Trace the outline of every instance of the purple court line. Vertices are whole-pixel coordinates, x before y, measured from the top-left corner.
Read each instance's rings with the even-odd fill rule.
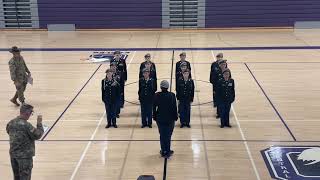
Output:
[[[320,64],[320,60],[319,62],[307,62],[303,61],[295,62],[288,62],[280,61],[274,62],[262,61],[244,62],[238,61],[232,62],[232,60],[230,60],[229,59],[228,64],[245,64],[243,63],[252,64]],[[95,63],[29,63],[27,64],[36,65],[92,65]],[[198,62],[196,63],[191,63],[195,65],[208,64],[212,64],[212,62]],[[158,66],[158,64],[167,65],[171,65],[171,63],[156,63]],[[0,63],[0,66],[8,66],[8,64],[6,63]],[[133,65],[140,65],[140,63],[130,63]],[[102,64],[104,64],[103,62]],[[107,64],[106,62],[105,64]]]
[[[282,122],[284,126],[285,126],[287,130],[290,134],[294,141],[297,141],[294,135],[284,120],[279,112],[274,105],[271,100],[266,93],[262,87],[253,73],[247,64],[248,63],[244,63],[244,64],[259,87],[267,99],[274,110]]]
[[[185,50],[185,51],[192,50],[196,51],[213,50],[225,50],[223,51],[242,50],[295,50],[316,49],[320,49],[320,46],[255,46],[249,47],[251,46],[247,46],[245,47],[209,47],[189,48],[178,47],[176,48],[96,48],[92,47],[80,48],[21,48],[22,51],[111,51],[115,50],[130,51],[170,51],[174,50],[178,51]],[[9,48],[0,48],[0,51],[9,51]]]
[[[102,65],[100,64],[90,77],[87,81],[78,92],[76,95],[70,102],[64,110],[57,119],[54,123],[48,130],[45,135],[41,138],[41,141],[45,140],[45,139],[47,136],[51,131],[57,123],[58,123],[65,113],[73,103],[77,97],[81,94],[82,91],[87,85],[90,81],[100,68]]]
[[[190,139],[192,140],[171,140],[174,142],[205,142],[203,141],[210,142],[255,142],[260,143],[258,142],[277,143],[319,143],[320,141],[320,140],[299,140],[295,141],[291,140],[252,140],[232,139],[228,140],[222,139],[210,140],[194,140]],[[145,139],[147,140],[139,139],[126,139],[110,140],[96,139],[92,140],[88,139],[63,139],[65,140],[59,139],[52,139],[50,140],[44,140],[41,142],[91,142],[131,142],[158,142],[161,140],[151,140]],[[9,140],[0,140],[0,142],[9,142]]]

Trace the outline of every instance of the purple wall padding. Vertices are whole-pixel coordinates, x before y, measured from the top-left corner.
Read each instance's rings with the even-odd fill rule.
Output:
[[[40,28],[47,28],[47,24],[76,24],[76,28],[162,28],[162,0],[86,0],[65,0],[61,1],[53,0],[38,0],[38,4]]]
[[[272,27],[276,26],[280,27],[289,26],[294,26],[294,21],[320,21],[320,0],[206,0],[206,27],[211,28],[218,28],[241,27]]]

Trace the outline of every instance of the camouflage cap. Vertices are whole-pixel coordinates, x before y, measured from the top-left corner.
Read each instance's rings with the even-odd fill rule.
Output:
[[[21,52],[21,51],[17,46],[13,46],[9,51],[11,53],[17,52]]]

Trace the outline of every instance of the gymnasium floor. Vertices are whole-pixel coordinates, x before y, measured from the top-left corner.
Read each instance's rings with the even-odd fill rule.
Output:
[[[34,78],[34,86],[28,86],[26,93],[27,102],[35,106],[35,114],[30,121],[35,125],[36,113],[42,113],[45,123],[49,128],[42,140],[36,143],[36,155],[34,159],[33,180],[135,180],[140,174],[152,174],[159,180],[163,177],[164,159],[159,156],[159,137],[156,125],[151,129],[140,129],[140,109],[137,105],[137,83],[139,66],[147,52],[152,54],[152,60],[156,63],[158,79],[171,79],[171,59],[175,48],[174,57],[176,63],[181,49],[186,48],[187,58],[192,64],[192,75],[196,82],[195,102],[192,107],[191,129],[179,129],[179,122],[174,130],[172,147],[176,154],[167,162],[167,180],[237,180],[272,179],[260,151],[271,146],[319,146],[320,88],[317,78],[320,74],[320,33],[315,31],[301,32],[273,29],[275,30],[232,30],[210,31],[131,31],[93,31],[59,32],[29,31],[20,32],[10,31],[0,31],[0,110],[0,180],[13,179],[8,152],[9,148],[8,137],[5,131],[6,123],[18,114],[18,109],[9,102],[15,90],[9,76],[8,61],[12,55],[4,49],[16,45],[22,48],[32,48],[22,52]],[[125,91],[126,103],[118,123],[119,129],[105,129],[105,118],[104,107],[101,99],[100,84],[108,65],[91,64],[80,59],[88,57],[94,48],[127,49],[130,53],[127,59],[128,71],[128,79]],[[236,84],[236,99],[231,112],[232,129],[220,129],[212,104],[211,86],[208,81],[213,54],[223,51]]]

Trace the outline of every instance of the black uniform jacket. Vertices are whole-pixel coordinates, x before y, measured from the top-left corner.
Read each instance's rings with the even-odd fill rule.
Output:
[[[157,86],[155,80],[152,78],[148,78],[150,79],[146,80],[143,78],[142,77],[139,81],[139,91],[138,89],[139,100],[143,102],[153,102],[154,95],[157,90]]]
[[[116,62],[117,64],[117,70],[121,72],[123,77],[124,81],[127,81],[127,67],[126,62],[125,60],[120,58],[121,59],[117,60],[114,58],[109,62],[111,63]]]
[[[103,79],[101,82],[102,100],[105,103],[116,103],[117,100],[120,96],[120,88],[119,83],[114,80],[108,81],[107,79]]]
[[[176,74],[179,72],[181,72],[181,70],[180,66],[182,62],[181,60],[177,62],[176,65]],[[186,61],[182,61],[187,63],[187,67],[191,72],[191,67],[190,62]]]
[[[216,98],[217,104],[227,103],[231,103],[234,102],[235,98],[235,84],[233,79],[229,79],[228,81],[223,80],[225,79],[220,79],[219,82],[218,81],[215,91],[216,89]]]
[[[185,102],[193,102],[194,96],[194,88],[195,90],[194,81],[192,79],[188,79],[186,82],[184,79],[179,79],[177,85],[177,100]]]
[[[158,92],[155,94],[153,108],[153,116],[154,120],[161,124],[170,124],[175,122],[178,118],[176,100],[176,98],[174,93],[166,91],[161,91],[163,92]]]

